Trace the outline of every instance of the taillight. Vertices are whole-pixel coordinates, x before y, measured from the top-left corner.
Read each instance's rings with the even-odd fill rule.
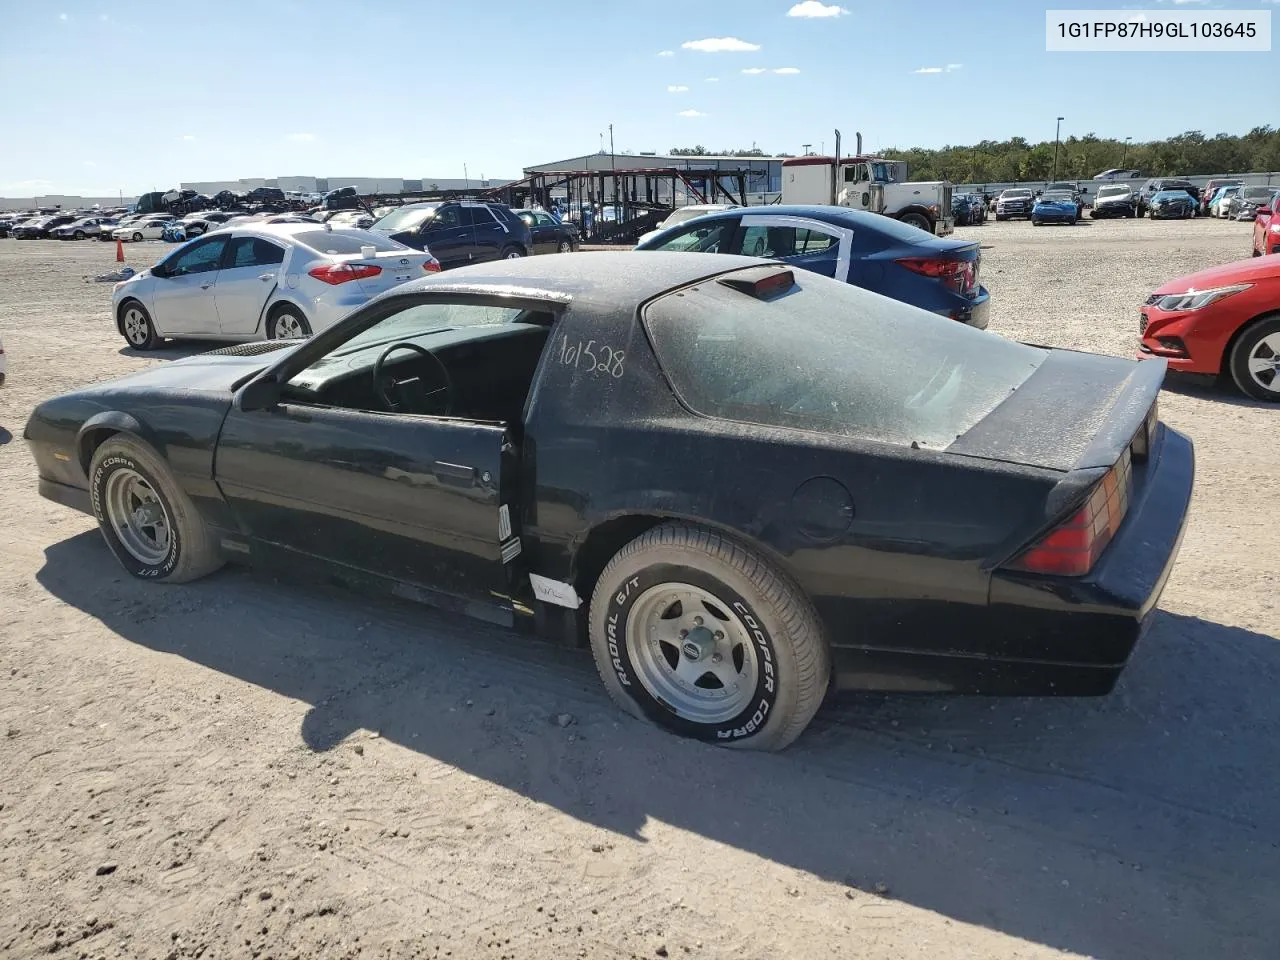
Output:
[[[351,281],[370,278],[378,275],[382,272],[380,267],[374,265],[343,263],[338,263],[316,267],[308,271],[308,275],[329,285],[337,285]]]
[[[1089,572],[1118,530],[1127,511],[1132,468],[1130,454],[1127,449],[1121,459],[1093,489],[1084,505],[1063,523],[1057,526],[1020,555],[1010,566],[1014,569],[1037,573],[1079,577]]]
[[[432,258],[427,260],[423,264],[423,269],[427,272],[440,272],[442,268],[438,260]]]
[[[975,266],[973,261],[935,258],[902,258],[895,262],[911,271],[924,276],[939,279],[956,290],[962,292],[972,287],[975,277]]]

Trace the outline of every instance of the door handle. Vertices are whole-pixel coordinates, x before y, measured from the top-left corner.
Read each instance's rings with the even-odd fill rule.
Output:
[[[267,282],[276,278],[274,274],[266,273],[258,276],[259,281]]]

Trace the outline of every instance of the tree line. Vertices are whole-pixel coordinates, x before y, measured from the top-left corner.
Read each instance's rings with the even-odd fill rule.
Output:
[[[1088,179],[1106,169],[1119,167],[1139,169],[1145,176],[1167,176],[1280,171],[1280,130],[1264,124],[1242,135],[1219,133],[1210,137],[1199,131],[1189,131],[1161,140],[1128,144],[1113,138],[1100,138],[1092,133],[1064,138],[1058,147],[1057,174],[1059,179]],[[912,180],[948,180],[958,183],[988,183],[1047,180],[1054,174],[1055,141],[1031,143],[1019,136],[1003,141],[985,140],[973,145],[950,145],[937,149],[888,147],[879,152],[888,159],[907,160]],[[700,145],[671,150],[672,155],[693,156],[710,154]],[[719,156],[765,156],[760,150],[725,150]]]

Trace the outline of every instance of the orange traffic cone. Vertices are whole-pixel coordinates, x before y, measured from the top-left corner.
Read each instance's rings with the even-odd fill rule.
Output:
[[[125,256],[122,241],[117,237],[116,256],[116,262],[121,263],[125,263]]]

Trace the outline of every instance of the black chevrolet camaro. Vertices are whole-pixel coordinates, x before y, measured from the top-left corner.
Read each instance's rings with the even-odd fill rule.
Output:
[[[739,746],[780,749],[801,733],[829,689],[1102,695],[1113,688],[1161,593],[1179,544],[1193,482],[1192,443],[1156,419],[1164,365],[1018,344],[818,275],[747,257],[655,252],[521,259],[466,268],[400,286],[308,341],[241,344],[49,399],[35,410],[25,430],[46,497],[93,513],[113,554],[134,577],[188,582],[232,561],[314,572],[590,645],[608,691],[626,709],[686,735]]]

